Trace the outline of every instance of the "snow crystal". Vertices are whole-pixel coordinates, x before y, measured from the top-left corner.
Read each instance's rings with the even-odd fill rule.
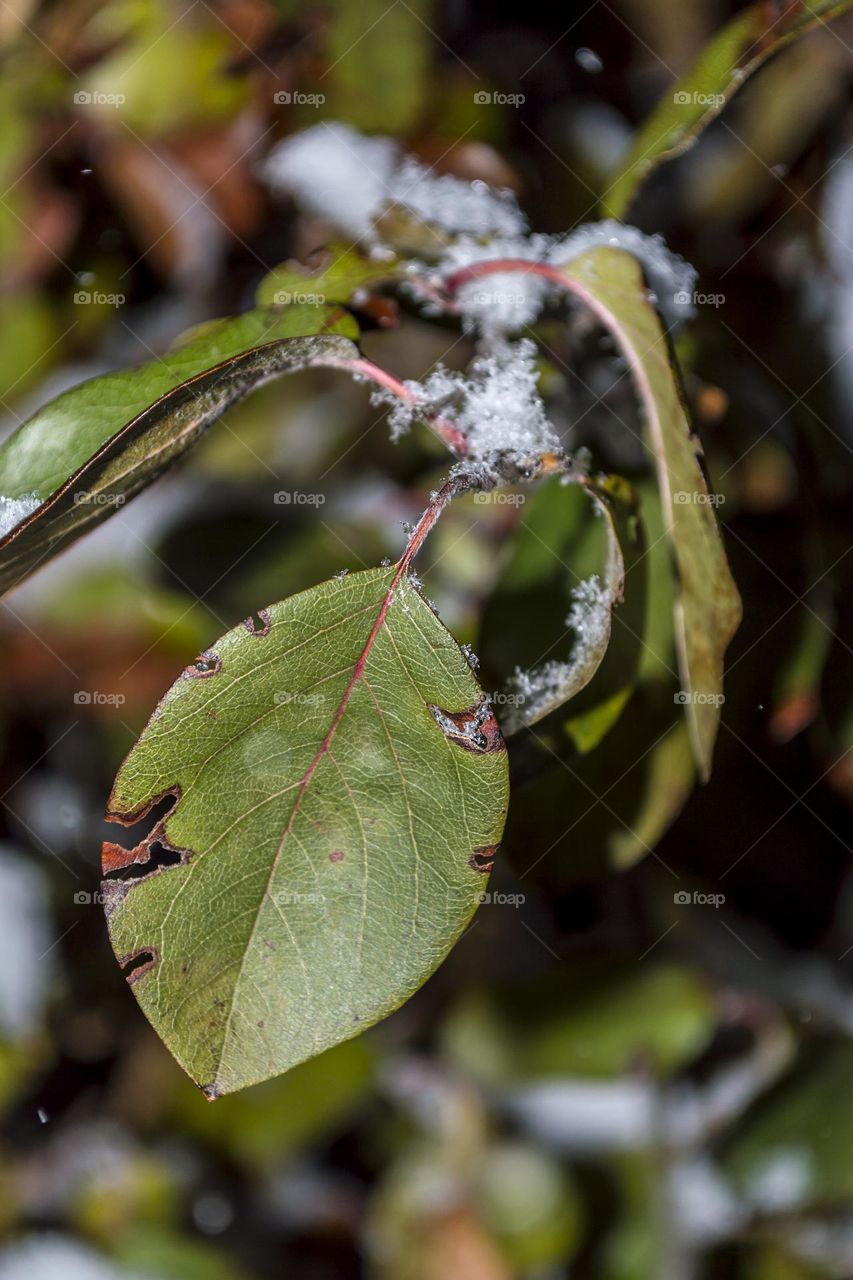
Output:
[[[517,271],[503,273],[497,272],[471,280],[459,287],[456,298],[463,324],[466,330],[480,332],[488,341],[503,335],[516,333],[535,322],[554,287],[541,278]],[[493,239],[486,245],[465,236],[449,247],[442,261],[442,271],[450,275],[459,269],[479,263],[507,259],[521,259],[534,262],[546,262],[554,242],[552,237],[538,234],[527,237]]]
[[[392,174],[399,164],[399,148],[392,139],[381,137],[366,137],[348,125],[333,122],[319,124],[286,139],[273,149],[264,164],[263,174],[272,188],[287,191],[310,212],[331,222],[355,237],[370,235],[376,213],[389,198]]]
[[[600,56],[594,51],[587,47],[581,47],[576,50],[574,55],[575,61],[581,68],[591,74],[597,74],[601,72],[603,68],[603,62]]]
[[[570,693],[583,687],[591,676],[599,660],[601,648],[607,642],[610,626],[610,597],[596,575],[577,584],[573,591],[573,600],[565,625],[574,632],[574,646],[567,662],[552,660],[530,671],[517,670],[509,683],[511,692],[516,695],[516,703],[507,719],[507,728],[510,732],[523,726],[534,723],[563,702]]]
[[[524,232],[528,225],[511,191],[493,189],[480,180],[471,182],[449,175],[435,175],[413,157],[407,156],[393,178],[394,199],[427,223],[452,233],[466,232],[472,235],[496,234],[510,236]]]
[[[527,237],[497,238],[484,245],[467,236],[448,248],[440,267],[447,276],[476,263],[509,259],[523,260],[561,268],[587,250],[601,246],[617,247],[631,254],[642,264],[656,303],[669,327],[692,314],[696,272],[690,264],[669,249],[660,235],[647,236],[636,228],[613,220],[584,224],[562,237],[537,234]],[[503,334],[516,333],[535,322],[549,298],[559,293],[558,286],[535,276],[518,271],[483,275],[460,286],[456,294],[464,327],[478,332],[489,341]]]
[[[491,487],[497,477],[488,473],[502,457],[520,463],[546,452],[559,450],[560,442],[548,419],[538,390],[537,349],[532,341],[526,339],[515,343],[504,343],[474,359],[467,374],[450,371],[439,364],[423,382],[409,381],[404,384],[411,398],[408,402],[392,401],[392,432],[398,434],[419,417],[440,417],[462,431],[467,439],[466,469],[470,463],[484,465],[476,487]],[[376,393],[377,402],[389,401],[389,395],[381,390]]]
[[[41,505],[41,498],[34,492],[17,498],[12,498],[0,495],[0,537],[4,537]]]
[[[589,249],[606,246],[622,249],[636,258],[643,267],[656,304],[668,326],[690,317],[694,310],[693,299],[697,273],[689,263],[670,250],[661,235],[647,235],[636,228],[611,219],[582,225],[554,242],[546,258],[553,266],[563,266]]]

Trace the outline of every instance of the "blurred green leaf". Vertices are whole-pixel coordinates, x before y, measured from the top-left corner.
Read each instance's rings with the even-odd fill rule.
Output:
[[[256,293],[256,306],[263,307],[305,304],[305,300],[322,305],[347,304],[359,290],[375,287],[402,274],[403,266],[395,254],[376,258],[360,253],[357,248],[334,242],[323,251],[323,260],[316,269],[307,270],[295,262],[286,262],[276,267],[261,280]]]
[[[0,541],[0,589],[8,590],[46,559],[76,539],[161,474],[230,406],[266,380],[331,359],[350,360],[357,350],[340,332],[352,333],[353,321],[337,312],[308,307],[277,314],[258,310],[208,328],[192,342],[137,369],[96,378],[68,391],[38,411],[0,447],[0,491],[6,498],[37,497],[42,503]]]
[[[689,148],[747,79],[773,55],[820,23],[828,22],[849,10],[852,0],[799,0],[781,5],[779,11],[761,0],[738,14],[715,35],[692,68],[663,98],[638,133],[624,163],[602,199],[607,213],[624,219],[640,187],[659,165]]]

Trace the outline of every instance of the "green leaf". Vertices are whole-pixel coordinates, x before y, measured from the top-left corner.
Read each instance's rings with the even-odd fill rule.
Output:
[[[626,480],[605,476],[567,487],[555,478],[544,485],[522,509],[509,561],[485,612],[481,650],[490,674],[505,680],[518,665],[536,680],[551,670],[559,677],[555,659],[565,666],[561,678],[549,679],[552,692],[547,700],[539,699],[533,711],[521,704],[517,715],[513,707],[507,721],[514,727],[532,725],[572,700],[571,733],[582,750],[590,750],[618,718],[636,676],[644,619],[645,597],[642,563],[643,541],[635,495]],[[573,645],[567,619],[576,591],[591,581],[600,589],[601,605],[590,606],[597,616],[588,640],[576,634]],[[627,568],[635,568],[628,605],[622,608]],[[614,630],[611,617],[618,606],[618,621]]]
[[[354,334],[354,321],[337,311],[305,306],[278,314],[260,310],[203,326],[187,344],[139,368],[89,380],[51,401],[14,432],[0,449],[0,493],[11,499],[35,494],[42,503],[0,541],[0,592],[10,588],[153,481],[207,429],[228,407],[271,378],[332,359],[350,359],[358,352],[342,333]]]
[[[709,776],[722,701],[723,654],[742,617],[739,596],[730,573],[702,463],[701,445],[691,427],[667,336],[645,289],[640,266],[630,254],[608,247],[587,251],[563,268],[570,289],[590,307],[618,345],[629,366],[646,419],[645,438],[654,457],[666,528],[676,567],[675,633],[682,687],[677,697],[684,704],[696,761],[703,780]]]
[[[428,978],[456,940],[477,906],[505,819],[508,787],[506,753],[496,722],[459,647],[400,570],[382,568],[327,582],[284,601],[228,633],[170,688],[120,771],[110,801],[109,818],[127,825],[139,821],[170,796],[174,804],[133,849],[104,845],[104,872],[137,877],[104,881],[111,940],[121,963],[138,965],[129,976],[139,1003],[177,1060],[211,1098],[278,1074],[365,1029],[395,1009]]]
[[[639,132],[619,173],[604,196],[605,209],[613,216],[624,218],[640,187],[659,165],[689,148],[750,76],[773,55],[818,24],[830,21],[849,9],[853,0],[807,0],[782,6],[778,15],[761,0],[734,17],[711,41],[689,72],[672,88],[668,90]]]
[[[380,258],[369,257],[359,252],[357,248],[334,242],[325,249],[322,263],[314,270],[307,270],[297,262],[289,261],[278,266],[262,279],[256,294],[256,305],[263,307],[313,304],[318,305],[347,304],[358,290],[372,288],[400,276],[403,272],[403,265],[397,257],[390,252]]]

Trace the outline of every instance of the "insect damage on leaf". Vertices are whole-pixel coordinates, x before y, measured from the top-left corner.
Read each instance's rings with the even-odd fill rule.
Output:
[[[158,948],[158,961],[132,983],[138,1002],[177,1059],[210,1098],[272,1076],[365,1029],[392,1011],[427,979],[466,926],[480,899],[470,852],[494,847],[502,834],[507,802],[507,757],[497,724],[464,655],[399,567],[353,573],[268,608],[269,630],[261,645],[243,622],[216,643],[217,679],[179,678],[166,695],[117,777],[109,812],[130,823],[168,790],[180,787],[179,799],[137,850],[108,853],[108,862],[141,859],[146,873],[126,882],[107,877],[110,937],[118,957]]]
[[[436,723],[446,736],[465,750],[478,753],[506,751],[506,747],[496,718],[490,702],[485,698],[475,706],[460,712],[452,713],[430,703],[429,709]]]

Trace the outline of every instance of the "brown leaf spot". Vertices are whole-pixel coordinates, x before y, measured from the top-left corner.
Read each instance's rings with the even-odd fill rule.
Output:
[[[345,857],[345,853],[340,850],[331,851],[328,856],[330,862],[339,862],[343,861]]]

